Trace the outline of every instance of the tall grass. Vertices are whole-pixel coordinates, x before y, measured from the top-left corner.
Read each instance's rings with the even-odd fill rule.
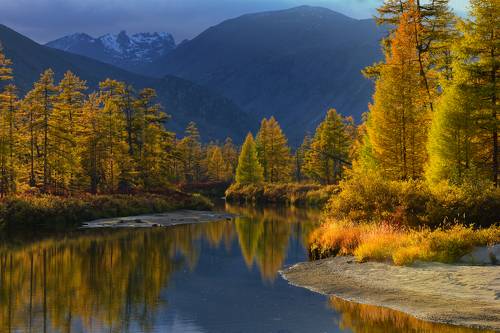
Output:
[[[493,245],[500,242],[500,226],[496,225],[481,229],[475,229],[471,226],[456,224],[449,227],[442,227],[432,230],[426,227],[415,230],[410,228],[391,225],[387,223],[357,223],[347,220],[330,220],[321,227],[313,232],[310,237],[310,254],[313,260],[334,255],[354,255],[359,263],[371,260],[378,261],[390,261],[397,265],[408,265],[418,260],[423,261],[433,261],[447,263],[454,262],[477,246]]]

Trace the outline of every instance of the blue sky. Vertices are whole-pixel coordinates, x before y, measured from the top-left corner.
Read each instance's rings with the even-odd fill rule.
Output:
[[[116,33],[121,30],[126,30],[130,32],[143,32],[162,31],[172,33],[178,42],[186,38],[192,38],[207,28],[217,24],[226,19],[238,16],[246,13],[270,10],[283,9],[301,5],[312,5],[326,7],[356,18],[367,18],[372,16],[376,8],[383,0],[0,0],[0,22],[30,37],[39,42],[46,42],[71,33],[84,32],[97,36],[110,32]],[[465,12],[468,0],[451,0],[453,8],[461,15]]]

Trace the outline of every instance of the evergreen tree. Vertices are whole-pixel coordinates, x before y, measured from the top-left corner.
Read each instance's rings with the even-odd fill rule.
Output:
[[[264,180],[263,175],[263,169],[259,162],[257,155],[256,146],[255,142],[251,133],[249,133],[246,138],[241,150],[238,162],[238,166],[236,172],[236,182],[239,184],[254,184],[262,182]]]
[[[287,140],[275,118],[271,117],[269,120],[265,119],[262,120],[261,127],[256,138],[256,147],[259,161],[263,168],[265,181],[273,183],[280,182],[286,182],[290,180],[291,176],[291,163],[290,148],[288,147]]]
[[[338,182],[343,176],[343,170],[346,165],[350,164],[349,159],[349,152],[352,141],[351,127],[353,122],[351,118],[344,118],[337,113],[335,109],[330,109],[324,121],[318,127],[305,157],[305,164],[304,168],[307,175],[311,178],[324,184],[332,184]]]

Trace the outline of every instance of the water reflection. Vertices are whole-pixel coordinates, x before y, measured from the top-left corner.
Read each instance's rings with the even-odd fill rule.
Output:
[[[167,289],[173,273],[184,268],[192,271],[196,268],[201,252],[201,241],[214,248],[222,247],[226,252],[230,252],[233,241],[238,240],[245,261],[250,270],[255,263],[266,281],[274,280],[285,259],[291,232],[303,233],[298,222],[302,220],[298,214],[290,213],[282,214],[270,209],[252,209],[244,212],[240,208],[227,206],[227,210],[242,215],[235,220],[162,229],[146,230],[93,231],[58,239],[48,239],[24,245],[0,244],[0,331],[10,332],[19,330],[38,332],[56,331],[69,332],[77,326],[86,331],[95,326],[104,327],[111,332],[129,331],[132,325],[139,327],[141,331],[152,331],[155,317],[160,307],[165,306],[160,300],[161,291]]]
[[[226,211],[239,215],[235,220],[148,230],[103,230],[79,232],[70,235],[28,241],[11,235],[0,239],[0,332],[255,332],[390,332],[415,332],[470,333],[474,331],[424,323],[404,315],[333,299],[326,308],[324,297],[290,285],[276,275],[283,266],[306,260],[305,243],[310,232],[319,221],[319,212],[300,209],[272,208],[246,208],[235,206],[225,206]]]
[[[330,297],[329,304],[331,308],[340,314],[338,325],[341,329],[349,330],[355,333],[407,333],[405,332],[420,333],[493,333],[493,331],[487,331],[426,322],[407,315],[401,312],[381,307],[350,302],[334,297]]]

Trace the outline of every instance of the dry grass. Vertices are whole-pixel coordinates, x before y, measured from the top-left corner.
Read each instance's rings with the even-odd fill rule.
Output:
[[[331,220],[311,234],[310,241],[310,254],[313,259],[323,258],[334,255],[354,255],[358,261],[362,262],[371,260],[378,261],[391,261],[397,265],[408,265],[418,260],[425,261],[434,261],[448,263],[453,262],[469,252],[476,246],[485,246],[500,243],[500,226],[492,226],[488,228],[478,229],[457,224],[449,227],[432,230],[424,228],[418,230],[392,226],[388,224],[360,224],[345,220]]]

